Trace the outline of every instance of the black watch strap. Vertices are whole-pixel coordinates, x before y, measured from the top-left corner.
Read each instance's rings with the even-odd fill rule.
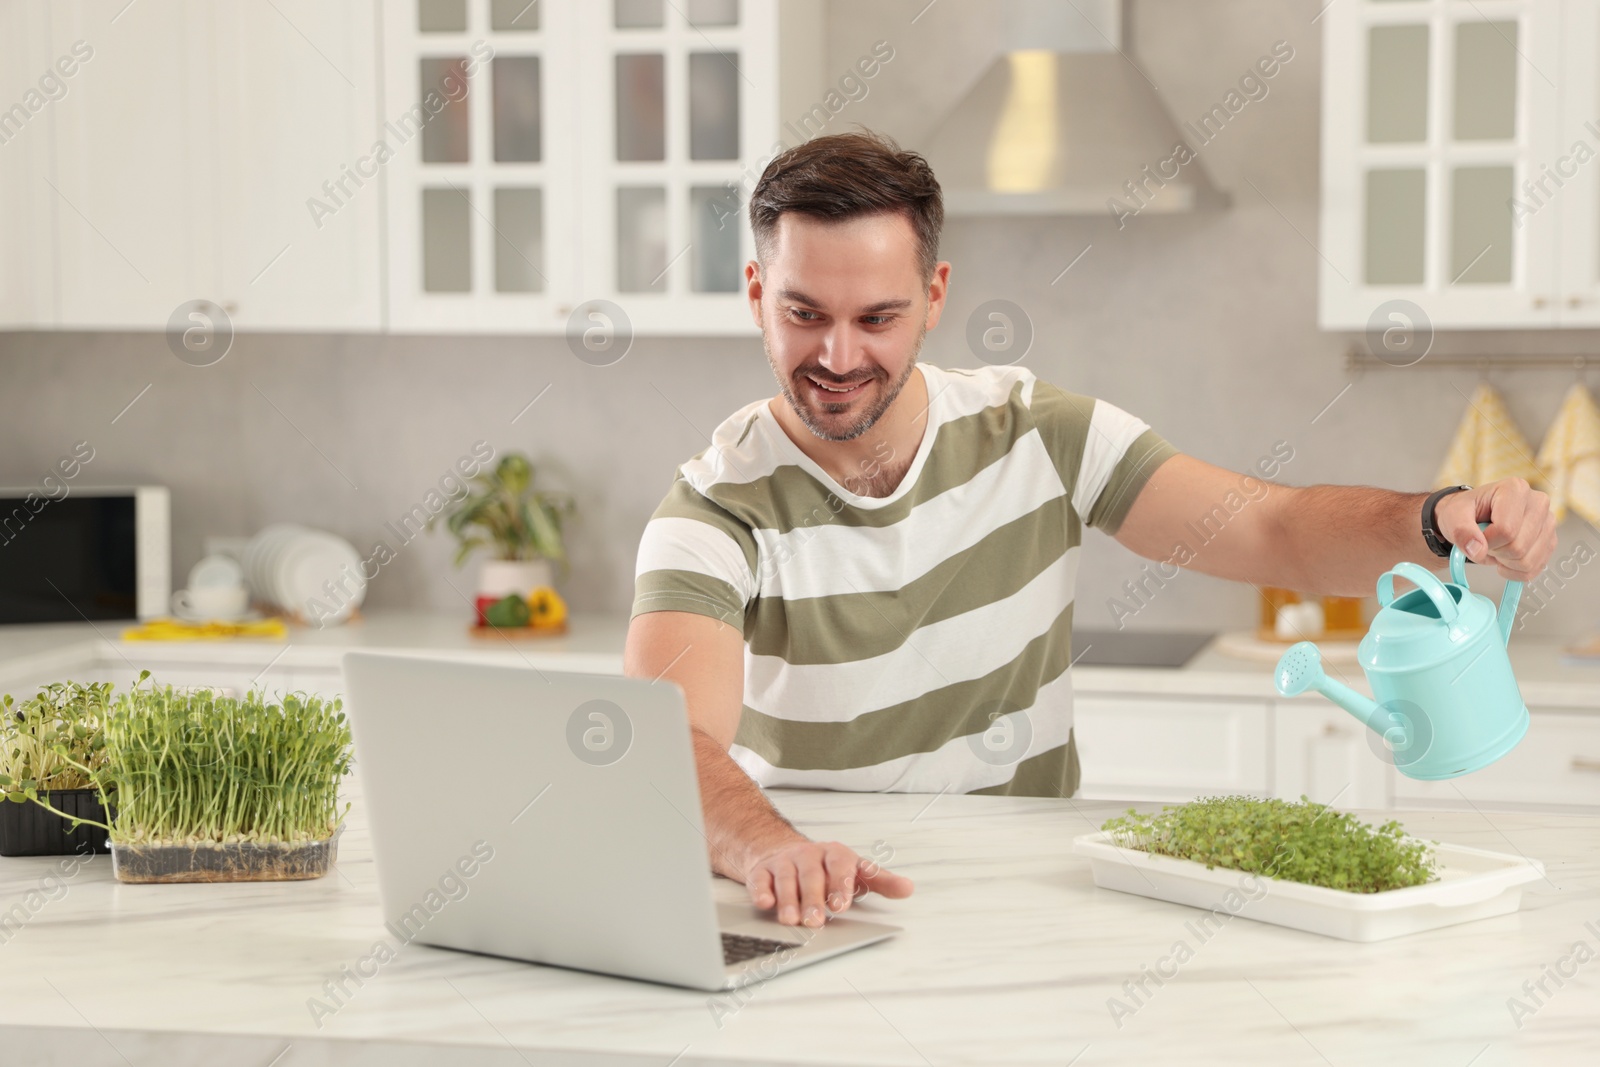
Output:
[[[1438,531],[1435,520],[1435,509],[1438,501],[1444,497],[1453,493],[1472,489],[1470,485],[1454,485],[1436,490],[1427,497],[1421,508],[1421,525],[1423,538],[1432,552],[1437,556],[1448,558],[1453,545]]]

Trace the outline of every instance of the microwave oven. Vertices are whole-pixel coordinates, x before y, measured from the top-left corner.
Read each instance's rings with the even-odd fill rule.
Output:
[[[0,624],[144,619],[167,614],[171,591],[170,500],[167,488],[159,486],[111,487],[78,487],[60,483],[61,495],[53,497],[40,487],[16,489],[0,488]]]

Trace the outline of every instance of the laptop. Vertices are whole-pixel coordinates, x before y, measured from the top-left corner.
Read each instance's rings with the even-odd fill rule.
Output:
[[[736,988],[888,938],[899,927],[835,917],[818,929],[781,925],[748,903],[715,902],[685,699],[675,682],[353,651],[342,658],[346,697],[387,930],[399,940],[711,991]]]

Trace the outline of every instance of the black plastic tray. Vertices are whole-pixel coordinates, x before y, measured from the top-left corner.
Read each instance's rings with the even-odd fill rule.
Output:
[[[83,854],[106,854],[110,852],[107,830],[81,823],[76,830],[69,830],[70,822],[30,801],[19,803],[0,800],[0,857],[15,857]],[[95,789],[49,791],[42,795],[50,804],[61,811],[100,822],[109,822]]]

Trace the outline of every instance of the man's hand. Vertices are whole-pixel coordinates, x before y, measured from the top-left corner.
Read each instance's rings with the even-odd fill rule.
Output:
[[[914,884],[905,877],[891,873],[874,862],[860,858],[854,851],[837,842],[816,842],[800,838],[757,857],[744,871],[744,881],[754,906],[766,910],[776,908],[779,923],[820,927],[826,920],[827,912],[838,913],[848,909],[856,897],[872,891],[893,899],[911,896]]]
[[[1435,509],[1435,520],[1440,533],[1454,545],[1459,545],[1468,558],[1477,563],[1494,561],[1501,576],[1514,581],[1528,582],[1544,569],[1557,548],[1557,526],[1546,494],[1532,489],[1523,478],[1507,478],[1441,498]],[[1480,530],[1476,523],[1487,520],[1490,525]]]

